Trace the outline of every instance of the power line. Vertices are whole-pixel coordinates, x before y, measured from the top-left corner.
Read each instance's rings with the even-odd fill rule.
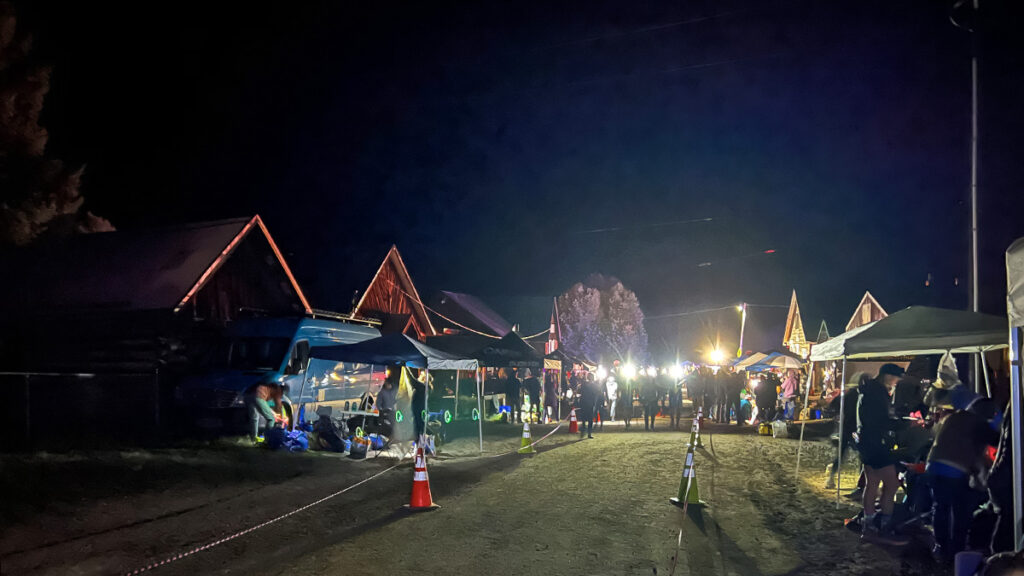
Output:
[[[720,307],[697,310],[683,312],[649,316],[645,316],[644,320],[672,318],[682,317],[736,308],[736,305],[729,305]],[[790,305],[776,304],[758,304],[744,303],[749,308],[753,307],[764,308],[788,308]]]
[[[725,306],[721,307],[713,308],[684,312],[650,316],[645,316],[644,320],[671,318],[688,316],[735,308],[735,306]]]
[[[672,221],[631,226],[613,227],[603,228],[588,230],[583,230],[576,233],[579,234],[586,234],[610,232],[629,230],[636,230],[649,228],[670,226],[682,224],[708,222],[714,221],[711,217],[703,218]]]
[[[752,11],[752,9],[745,9],[725,12],[676,21],[650,25],[628,30],[598,35],[575,40],[571,40],[540,47],[541,50],[584,44],[602,40],[660,31],[682,26],[704,22]]]
[[[637,78],[663,74],[668,74],[693,70],[720,66],[753,60],[772,58],[782,55],[782,53],[770,53],[705,62],[662,69],[615,75],[609,75],[564,83],[565,86],[577,86]]]

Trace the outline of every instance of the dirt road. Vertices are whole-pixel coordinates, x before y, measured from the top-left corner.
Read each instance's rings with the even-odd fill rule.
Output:
[[[862,543],[841,524],[854,509],[846,503],[837,511],[833,497],[819,489],[825,464],[832,455],[827,444],[813,441],[806,447],[801,482],[794,479],[796,440],[764,438],[730,428],[709,433],[697,458],[699,491],[709,506],[686,517],[667,501],[678,489],[686,434],[674,432],[627,432],[609,429],[592,440],[580,440],[561,431],[540,446],[537,455],[473,456],[475,439],[467,436],[448,445],[448,454],[430,461],[431,488],[442,509],[410,516],[399,509],[408,497],[412,471],[407,461],[366,484],[251,533],[153,570],[151,574],[428,574],[455,573],[522,574],[737,574],[939,574],[921,547],[892,552]],[[2,573],[117,574],[186,551],[286,513],[389,468],[394,460],[353,461],[332,456],[227,451],[195,453],[195,463],[184,459],[181,470],[158,468],[159,487],[135,491],[125,484],[117,494],[90,493],[32,513],[22,509],[0,538]],[[490,454],[518,445],[518,430],[507,427],[487,435]],[[209,457],[225,468],[218,474],[193,474],[209,465]],[[263,476],[247,477],[242,470],[268,470]]]

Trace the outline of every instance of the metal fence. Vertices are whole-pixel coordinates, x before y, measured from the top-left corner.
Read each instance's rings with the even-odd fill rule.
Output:
[[[159,373],[97,374],[19,372],[0,372],[0,389],[4,393],[0,405],[0,450],[13,451],[46,449],[54,450],[111,445],[139,445],[165,436],[168,400],[167,388]]]

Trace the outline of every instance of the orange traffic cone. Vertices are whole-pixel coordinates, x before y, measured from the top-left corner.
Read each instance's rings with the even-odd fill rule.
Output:
[[[411,511],[423,511],[435,509],[439,507],[437,504],[433,503],[429,485],[429,480],[426,467],[424,452],[422,445],[417,444],[413,484],[410,501],[410,503],[404,507]]]
[[[578,433],[578,423],[576,415],[575,409],[572,409],[570,414],[569,423],[569,433],[574,434]]]

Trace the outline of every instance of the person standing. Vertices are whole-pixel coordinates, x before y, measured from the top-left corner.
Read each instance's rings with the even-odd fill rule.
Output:
[[[608,415],[610,420],[614,420],[617,414],[616,410],[618,403],[619,391],[619,387],[614,375],[609,374],[606,379],[604,384],[608,405]]]
[[[995,404],[990,398],[975,399],[966,410],[958,410],[944,417],[935,427],[935,439],[927,458],[926,470],[928,474],[933,498],[933,522],[935,542],[933,553],[936,557],[949,561],[959,552],[965,549],[973,511],[977,506],[970,485],[970,476],[988,467],[986,459],[987,447],[996,445],[999,440],[999,421],[993,422],[996,415]]]
[[[509,423],[522,423],[522,418],[521,409],[522,402],[520,394],[521,383],[517,376],[514,368],[508,368],[505,389],[506,402],[510,408],[509,417]]]
[[[775,416],[778,399],[778,393],[776,387],[777,380],[772,372],[762,372],[755,390],[755,400],[758,413],[758,421],[764,423],[771,422]]]
[[[616,411],[623,421],[626,430],[630,430],[631,426],[633,394],[631,381],[624,378],[622,382],[617,384],[618,398],[616,404]]]
[[[716,421],[719,423],[729,423],[728,393],[730,374],[727,367],[721,367],[715,375],[715,399]]]
[[[421,441],[425,433],[426,419],[426,396],[428,383],[426,381],[427,375],[425,370],[421,370],[418,377],[411,379],[410,383],[413,389],[411,401],[411,408],[413,412],[415,428],[415,437],[418,446]]]
[[[523,383],[526,392],[529,396],[529,405],[527,413],[527,421],[533,422],[533,415],[535,411],[538,424],[541,419],[541,385],[539,380],[530,369],[526,369],[526,377]]]
[[[586,426],[586,430],[587,438],[593,438],[592,434],[594,421],[603,393],[593,374],[588,374],[586,380],[583,384],[581,394],[581,406],[582,418]],[[583,427],[580,427],[580,436],[582,437],[584,432]]]
[[[701,387],[701,380],[699,371],[696,369],[691,369],[686,375],[683,380],[687,397],[690,399],[694,417],[696,417],[698,408],[702,406],[703,396],[703,391]]]
[[[654,430],[655,422],[658,410],[658,403],[659,393],[657,379],[649,370],[648,373],[641,377],[640,397],[644,413],[644,418],[645,430]]]
[[[544,398],[543,402],[545,413],[548,419],[552,419],[556,421],[559,419],[558,410],[558,405],[557,380],[559,376],[559,371],[549,371],[545,372],[544,391]]]
[[[727,416],[730,409],[735,415],[737,426],[744,424],[744,413],[741,402],[741,396],[745,383],[742,374],[735,372],[730,368],[728,373],[727,386],[728,399],[726,405],[726,410]]]
[[[709,419],[714,419],[715,399],[715,377],[713,371],[707,366],[700,367],[701,388],[703,393],[702,400],[702,405],[704,408],[704,418]]]
[[[838,394],[830,404],[830,410],[839,415],[840,403],[844,410],[841,416],[844,423],[842,438],[838,439],[839,445],[834,461],[827,466],[825,490],[834,490],[836,486],[836,478],[840,465],[840,454],[848,454],[848,450],[854,446],[854,434],[856,426],[859,389],[858,385],[851,385],[845,393],[845,400]]]
[[[893,418],[890,393],[904,373],[904,369],[895,364],[888,363],[881,366],[875,379],[866,379],[861,385],[857,411],[858,450],[865,469],[866,480],[863,495],[863,516],[862,539],[892,545],[905,545],[909,540],[895,533],[892,518],[895,495],[899,485],[893,450],[895,444],[894,433],[898,421]],[[879,499],[880,510],[876,516],[876,503]],[[879,497],[879,483],[883,486]]]
[[[395,414],[397,409],[397,398],[398,388],[400,384],[400,371],[397,367],[389,370],[377,398],[377,407],[379,411],[379,422],[384,434],[390,438],[394,438],[396,430]]]
[[[683,393],[682,388],[682,381],[671,377],[671,386],[668,393],[668,408],[670,420],[670,426],[675,430],[679,430],[680,423]]]
[[[794,412],[796,407],[795,400],[798,390],[798,381],[795,369],[788,369],[786,377],[782,384],[781,394],[781,398],[783,406],[784,419],[789,420],[793,420],[795,416]]]

